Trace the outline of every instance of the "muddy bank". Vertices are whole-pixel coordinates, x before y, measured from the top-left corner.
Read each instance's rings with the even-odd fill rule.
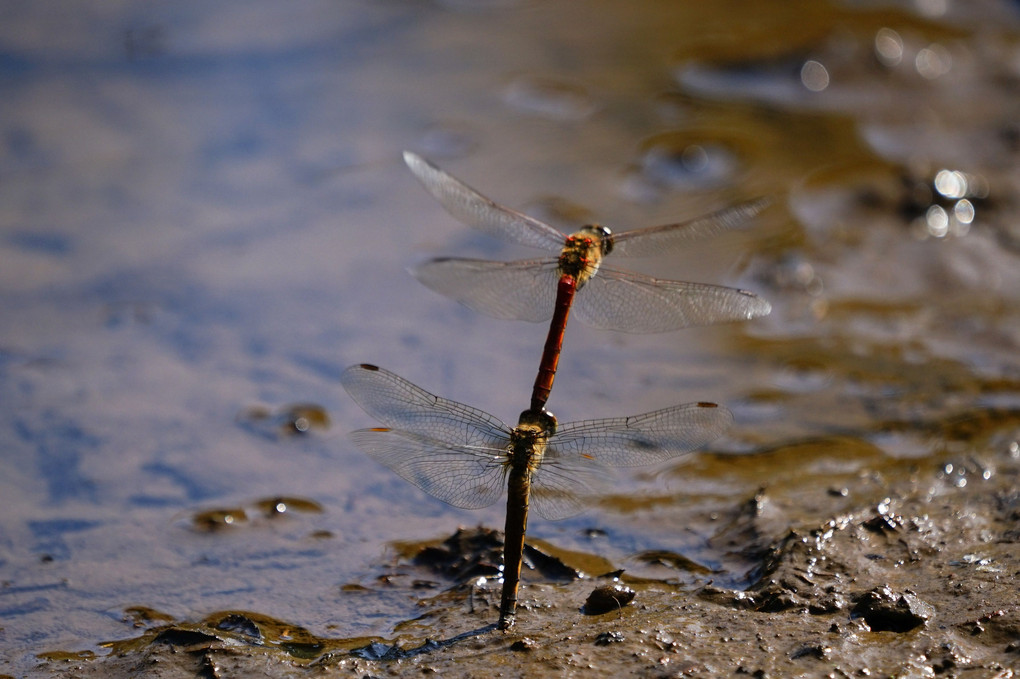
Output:
[[[774,496],[767,486],[714,521],[719,528],[708,540],[717,553],[748,565],[748,588],[719,587],[711,570],[674,558],[672,566],[693,575],[694,585],[677,585],[677,578],[630,577],[627,572],[583,573],[584,554],[532,551],[517,626],[510,634],[495,631],[499,590],[490,578],[499,559],[499,534],[483,529],[464,531],[440,544],[421,545],[394,567],[381,565],[374,585],[348,588],[349,597],[374,597],[378,588],[394,588],[417,600],[422,614],[396,626],[393,638],[325,638],[281,621],[245,611],[220,611],[200,621],[169,621],[135,612],[138,625],[149,628],[137,638],[112,643],[106,657],[49,654],[39,671],[55,676],[109,677],[344,676],[562,676],[596,670],[607,676],[925,676],[976,677],[1009,676],[1020,667],[1020,596],[1014,582],[1020,570],[1020,447],[998,436],[985,450],[965,455],[949,454],[901,466],[897,479],[888,470],[867,470],[842,487],[801,488]],[[585,603],[593,591],[608,585],[635,591],[634,600],[600,615],[586,614]],[[801,497],[819,520],[790,520],[804,514]]]

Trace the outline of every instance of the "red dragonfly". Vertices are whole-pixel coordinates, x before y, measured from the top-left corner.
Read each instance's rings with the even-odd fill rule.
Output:
[[[770,303],[750,291],[699,283],[664,280],[601,266],[604,256],[653,256],[676,251],[689,241],[738,228],[763,211],[771,202],[766,198],[753,199],[689,221],[644,228],[617,234],[600,225],[588,225],[568,236],[540,221],[492,201],[414,153],[405,150],[404,161],[428,191],[460,222],[503,240],[558,253],[558,257],[507,262],[459,258],[438,258],[417,266],[413,274],[428,287],[482,313],[498,318],[540,322],[552,319],[532,395],[531,410],[541,410],[551,392],[570,309],[581,321],[597,328],[636,333],[666,332],[692,326],[751,319],[770,313]]]
[[[483,411],[432,394],[394,374],[368,363],[346,368],[340,382],[359,406],[385,426],[351,432],[350,438],[364,452],[428,494],[459,508],[474,509],[493,505],[507,485],[503,586],[498,627],[505,630],[514,625],[522,557],[530,500],[538,514],[547,519],[565,518],[581,511],[583,495],[592,495],[606,480],[606,467],[627,467],[660,463],[700,448],[724,432],[733,421],[729,410],[712,403],[692,403],[629,417],[589,420],[560,425],[549,411],[525,410],[513,428]]]

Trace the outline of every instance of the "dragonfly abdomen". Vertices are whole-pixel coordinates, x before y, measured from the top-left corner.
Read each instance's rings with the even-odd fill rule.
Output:
[[[565,333],[566,326],[577,285],[573,276],[563,274],[558,283],[554,312],[540,362],[539,370],[534,383],[531,401],[531,408],[534,412],[543,410],[551,392]]]
[[[529,506],[531,479],[533,468],[532,460],[536,451],[529,445],[512,453],[512,464],[509,472],[506,516],[504,534],[504,562],[500,612],[498,627],[503,631],[513,627],[517,604],[521,569]]]

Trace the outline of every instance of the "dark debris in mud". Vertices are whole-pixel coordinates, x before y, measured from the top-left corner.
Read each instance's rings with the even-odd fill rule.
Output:
[[[911,592],[895,593],[886,586],[879,586],[858,596],[851,612],[852,617],[863,618],[872,631],[890,631],[900,633],[908,632],[926,623],[935,614],[932,606],[922,601]]]
[[[481,527],[475,529],[459,529],[439,545],[423,547],[413,558],[412,563],[426,568],[446,578],[460,582],[466,582],[476,577],[495,577],[499,575],[503,543],[502,534],[494,530]]]
[[[501,572],[503,537],[499,531],[483,527],[470,529],[461,528],[438,545],[430,545],[422,548],[410,559],[414,565],[426,568],[438,575],[461,584],[467,584],[479,577],[490,578],[499,577]],[[534,545],[525,543],[523,564],[525,571],[532,571],[543,579],[557,581],[570,581],[579,578],[581,574],[554,555],[546,552]]]

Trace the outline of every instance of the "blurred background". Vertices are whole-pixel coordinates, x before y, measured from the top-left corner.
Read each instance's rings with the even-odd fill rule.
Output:
[[[642,549],[672,550],[717,568],[716,582],[740,587],[748,574],[709,545],[707,518],[768,485],[796,520],[806,494],[840,488],[842,478],[873,472],[894,475],[936,453],[959,452],[945,484],[982,483],[998,456],[1020,456],[1020,288],[1018,199],[1020,146],[1020,5],[1004,0],[633,2],[538,0],[123,2],[95,3],[8,2],[0,12],[0,608],[0,652],[17,672],[51,649],[99,653],[101,641],[130,637],[152,620],[195,619],[224,608],[258,611],[332,637],[386,634],[416,611],[413,599],[383,592],[351,599],[350,586],[370,586],[404,541],[441,538],[463,523],[502,527],[502,507],[468,513],[431,499],[353,449],[343,434],[373,424],[342,392],[337,377],[349,363],[375,362],[430,390],[513,422],[527,403],[546,327],[483,318],[421,287],[405,270],[428,257],[444,255],[510,259],[538,254],[478,236],[446,215],[403,166],[400,151],[411,148],[498,201],[566,229],[595,220],[618,231],[688,218],[740,200],[771,194],[776,203],[751,229],[692,246],[689,256],[626,263],[647,274],[748,288],[772,301],[772,316],[745,323],[652,336],[621,335],[570,325],[550,407],[562,421],[638,413],[688,401],[717,401],[734,410],[737,425],[705,455],[621,479],[615,492],[578,519],[529,525],[529,535],[642,572],[655,570],[627,560]]]

